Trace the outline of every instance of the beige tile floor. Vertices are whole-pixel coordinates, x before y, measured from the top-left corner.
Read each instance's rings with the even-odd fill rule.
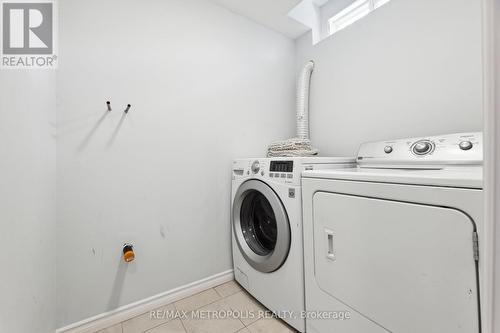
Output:
[[[278,319],[265,317],[260,319],[257,315],[266,310],[262,305],[245,291],[234,281],[226,283],[163,307],[158,310],[156,318],[151,318],[151,313],[149,312],[131,319],[109,328],[95,333],[236,333],[290,333],[297,332]],[[255,314],[255,318],[248,316],[225,318],[214,318],[213,315],[209,318],[200,317],[207,314],[222,314],[228,311],[245,314]],[[188,314],[171,317],[165,316],[166,313]],[[195,317],[198,312],[199,317]]]

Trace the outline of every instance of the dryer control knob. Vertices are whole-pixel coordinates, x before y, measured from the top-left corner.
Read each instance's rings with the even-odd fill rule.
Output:
[[[473,145],[471,141],[461,141],[459,144],[460,149],[463,150],[470,150],[473,146]]]
[[[386,146],[385,148],[384,146],[384,151],[386,154],[390,154],[393,150],[393,147],[391,146]]]
[[[425,140],[421,140],[413,144],[412,148],[411,148],[414,154],[419,155],[425,155],[431,153],[434,147],[432,143],[429,141]]]

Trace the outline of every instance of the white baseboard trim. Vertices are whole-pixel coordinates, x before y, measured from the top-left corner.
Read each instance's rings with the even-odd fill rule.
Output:
[[[195,294],[232,280],[234,277],[233,270],[230,270],[199,280],[154,296],[120,307],[116,309],[84,320],[58,329],[57,328],[56,333],[92,333],[104,329],[142,314]]]

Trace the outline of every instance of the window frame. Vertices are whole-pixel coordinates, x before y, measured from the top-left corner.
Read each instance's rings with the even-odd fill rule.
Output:
[[[340,31],[353,24],[357,21],[363,18],[371,13],[375,10],[381,7],[392,0],[356,0],[348,6],[330,18],[328,20],[328,32],[329,36],[330,36]]]

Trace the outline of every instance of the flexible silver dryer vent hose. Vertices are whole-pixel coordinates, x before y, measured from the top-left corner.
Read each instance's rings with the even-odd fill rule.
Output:
[[[309,61],[305,65],[300,74],[297,84],[297,137],[301,139],[309,139],[309,98],[311,77],[314,67],[314,61]]]

